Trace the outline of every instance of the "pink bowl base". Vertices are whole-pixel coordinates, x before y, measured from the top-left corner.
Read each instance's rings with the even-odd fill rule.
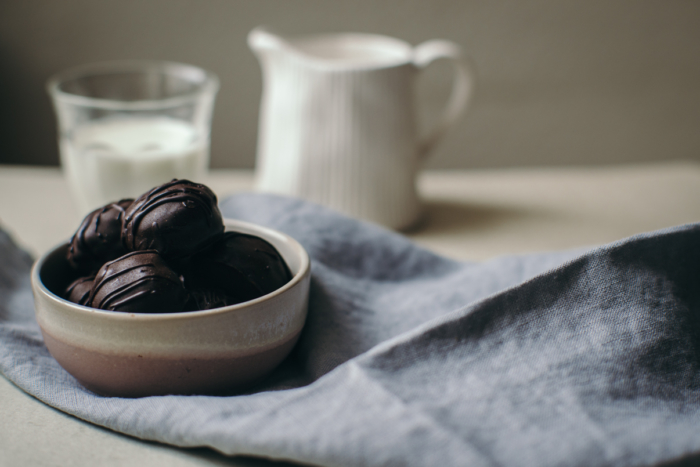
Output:
[[[268,348],[256,349],[254,353],[233,357],[218,357],[205,356],[198,358],[193,356],[169,358],[144,355],[126,355],[102,353],[87,349],[59,340],[42,329],[45,343],[49,351],[62,367],[77,379],[85,388],[100,395],[116,397],[140,397],[154,395],[179,394],[185,395],[196,394],[214,394],[239,392],[258,382],[283,360],[297,342],[300,332],[279,344]]]

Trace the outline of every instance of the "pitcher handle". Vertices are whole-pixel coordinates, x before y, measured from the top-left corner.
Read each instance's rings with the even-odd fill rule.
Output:
[[[433,129],[420,139],[418,145],[418,157],[424,159],[443,136],[456,122],[466,107],[473,93],[475,78],[475,72],[472,62],[462,55],[460,47],[451,41],[441,40],[429,40],[417,46],[414,50],[413,64],[419,69],[423,69],[435,60],[443,58],[451,60],[455,73],[452,90],[450,97],[440,119]]]

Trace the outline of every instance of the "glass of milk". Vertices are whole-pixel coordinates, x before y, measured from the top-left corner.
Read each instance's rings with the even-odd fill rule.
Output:
[[[65,71],[52,77],[47,84],[57,116],[61,165],[79,209],[83,215],[105,204],[125,198],[134,198],[153,187],[178,177],[198,181],[208,170],[212,111],[219,84],[214,74],[194,66],[170,62],[150,61],[120,61],[90,64]]]

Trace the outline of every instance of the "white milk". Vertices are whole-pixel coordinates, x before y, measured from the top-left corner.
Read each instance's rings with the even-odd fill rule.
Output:
[[[208,137],[199,138],[194,127],[183,121],[161,117],[154,118],[114,119],[99,120],[79,127],[68,137],[63,137],[60,143],[63,167],[82,215],[109,202],[128,197],[136,197],[153,187],[176,178],[185,178],[197,181],[205,172],[208,166],[209,144]]]

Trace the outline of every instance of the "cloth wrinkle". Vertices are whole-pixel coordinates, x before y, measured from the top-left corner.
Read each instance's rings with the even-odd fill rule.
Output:
[[[467,450],[476,452],[484,459],[491,460],[491,457],[482,451],[477,444],[472,443],[465,439],[460,438],[450,431],[449,427],[443,425],[433,414],[412,405],[395,393],[381,383],[381,381],[371,377],[367,369],[363,367],[355,361],[350,361],[348,364],[349,369],[357,374],[362,376],[364,381],[368,383],[373,387],[380,390],[401,405],[406,412],[412,414],[422,420],[428,422],[447,438],[451,439],[465,447]]]

